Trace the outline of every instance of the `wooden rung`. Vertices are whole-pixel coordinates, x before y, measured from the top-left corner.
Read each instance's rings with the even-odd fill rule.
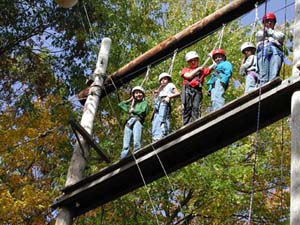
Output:
[[[91,147],[93,147],[100,156],[105,162],[110,163],[111,161],[104,151],[101,148],[93,139],[90,135],[82,126],[72,119],[70,119],[69,122],[73,129],[74,129],[79,132],[82,136],[87,142]]]

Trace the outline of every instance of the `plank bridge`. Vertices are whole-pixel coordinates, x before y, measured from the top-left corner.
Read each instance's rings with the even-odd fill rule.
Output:
[[[257,120],[259,117],[259,130],[291,114],[291,98],[294,92],[300,89],[300,77],[296,76],[282,81],[278,78],[266,84],[260,88],[246,95],[244,95],[228,103],[222,108],[216,111],[210,113],[192,123],[182,127],[164,138],[154,143],[148,145],[137,151],[134,155],[117,162],[103,169],[99,172],[63,189],[63,195],[56,199],[51,208],[65,207],[70,209],[77,216],[126,194],[144,185],[144,183],[139,172],[140,169],[147,184],[166,175],[161,164],[162,163],[166,172],[170,173],[198,160],[256,131],[257,129]],[[258,109],[260,113],[258,118]]]

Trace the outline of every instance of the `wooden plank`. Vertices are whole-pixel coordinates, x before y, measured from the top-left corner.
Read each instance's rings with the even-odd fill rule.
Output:
[[[79,132],[91,147],[93,147],[99,155],[105,162],[109,163],[111,162],[109,158],[104,151],[93,139],[89,134],[81,125],[74,121],[75,120],[70,119],[69,122],[71,124],[72,128]],[[80,142],[80,140],[77,141]]]
[[[284,81],[278,86],[280,80],[276,80],[264,86],[261,90],[261,96],[258,89],[227,104],[222,108],[203,117],[191,124],[185,126],[161,140],[152,144],[146,146],[134,154],[135,156],[147,184],[165,175],[158,160],[158,156],[164,166],[165,170],[169,173],[181,168],[222,148],[250,134],[256,130],[258,105],[260,104],[260,129],[290,114],[290,100],[292,95],[295,90],[300,89],[300,78],[296,77]],[[54,208],[63,206],[71,208],[77,216],[141,187],[143,183],[133,157],[128,157],[77,183],[64,189],[65,194],[56,200],[52,206]]]

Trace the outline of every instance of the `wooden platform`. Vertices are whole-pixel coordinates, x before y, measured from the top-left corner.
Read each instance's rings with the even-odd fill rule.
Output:
[[[161,166],[158,160],[158,156],[168,173],[175,171],[228,145],[256,131],[257,125],[258,106],[260,103],[260,129],[265,127],[289,115],[291,110],[291,97],[295,90],[300,90],[300,76],[282,81],[277,79],[257,90],[241,97],[227,104],[222,108],[203,117],[191,124],[185,126],[161,140],[150,145],[146,146],[134,154],[140,167],[146,182],[149,183],[165,175]],[[77,216],[126,194],[144,185],[133,157],[128,157],[77,183],[62,190],[64,194],[53,203],[52,208],[63,207],[67,207],[74,211],[74,216]]]

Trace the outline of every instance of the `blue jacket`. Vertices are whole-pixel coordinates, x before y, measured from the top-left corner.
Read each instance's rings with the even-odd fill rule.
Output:
[[[217,64],[212,73],[209,80],[207,81],[208,87],[208,91],[211,91],[212,87],[213,88],[216,81],[218,79],[225,85],[225,89],[227,88],[231,75],[232,77],[232,72],[233,68],[231,63],[230,62],[225,60],[226,61],[223,61],[218,64]]]

